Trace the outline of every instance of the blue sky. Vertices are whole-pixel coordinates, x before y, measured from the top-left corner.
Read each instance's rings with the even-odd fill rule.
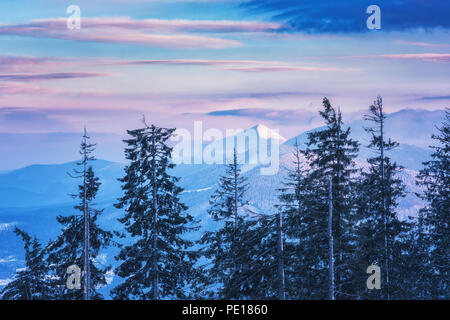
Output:
[[[248,128],[259,122],[278,130],[287,138],[318,125],[314,120],[324,95],[340,107],[347,119],[360,117],[377,95],[383,95],[386,110],[392,112],[406,108],[441,109],[449,106],[450,60],[449,1],[328,1],[205,1],[77,0],[72,1],[50,0],[3,0],[0,5],[0,133],[37,134],[56,132],[80,132],[85,124],[97,133],[122,134],[127,129],[139,126],[142,113],[158,125],[190,129],[196,120],[204,120],[204,127],[227,128]],[[368,4],[377,4],[381,10],[381,30],[368,30],[366,26]],[[81,30],[69,30],[66,26],[68,5],[78,5],[81,10]]]
[[[365,23],[366,19],[361,13],[365,11],[370,5],[376,5],[382,9],[383,23],[382,23],[384,31],[412,31],[418,28],[429,30],[437,28],[450,28],[450,20],[447,15],[450,11],[450,2],[441,0],[380,0],[376,1],[370,0],[348,0],[344,1],[324,0],[319,1],[311,0],[253,0],[242,4],[243,7],[251,9],[255,12],[260,12],[270,13],[273,18],[288,22],[293,29],[300,31],[305,31],[317,33],[354,32],[367,32]]]

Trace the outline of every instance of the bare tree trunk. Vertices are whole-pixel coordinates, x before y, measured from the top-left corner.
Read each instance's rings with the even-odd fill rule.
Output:
[[[278,263],[278,267],[279,289],[279,300],[285,300],[285,281],[284,262],[284,258],[283,237],[283,233],[282,229],[283,225],[282,216],[281,212],[279,212],[277,218],[277,224],[278,229],[277,236]]]
[[[84,216],[84,270],[85,274],[84,281],[84,300],[90,300],[90,270],[89,265],[90,261],[89,248],[89,229],[89,211],[87,201],[87,176],[86,178],[87,172],[87,162],[88,160],[87,151],[85,148],[84,152],[83,157],[83,206],[84,206],[83,210]],[[87,143],[87,138],[86,127],[84,131],[83,141],[86,146]]]
[[[302,204],[299,197],[297,193],[301,188],[301,182],[300,184],[302,172],[301,169],[301,163],[300,150],[297,139],[296,138],[294,147],[295,145],[296,153],[295,151],[296,163],[297,167],[296,168],[296,175],[297,183],[295,187],[296,190],[295,190],[297,202],[297,208],[299,223],[298,222],[299,230],[299,235],[301,234],[301,226],[300,213],[302,208]],[[300,283],[299,287],[301,292],[305,291],[306,287],[304,283]],[[299,247],[303,246],[302,245],[302,241],[301,243],[300,235],[298,238],[299,243]],[[307,289],[309,290],[309,286],[308,285]]]
[[[32,298],[32,294],[30,289],[29,288],[27,284],[25,284],[25,300],[33,300]]]
[[[332,224],[333,220],[333,214],[332,191],[332,179],[330,176],[329,181],[329,193],[328,197],[329,207],[328,228],[329,246],[329,300],[335,300],[334,285],[335,287],[334,278],[335,277],[334,270],[334,244]]]
[[[237,263],[237,249],[236,238],[238,230],[238,189],[237,156],[237,152],[235,148],[234,150],[233,161],[233,170],[234,178],[233,182],[234,192],[234,199],[233,197],[234,205],[234,220],[235,218],[234,225],[234,232],[232,242],[232,248],[233,266],[234,270],[232,271],[232,275],[237,274],[241,267],[241,265]]]
[[[158,269],[157,246],[157,242],[158,232],[157,228],[158,216],[158,204],[157,200],[156,179],[157,179],[156,174],[156,146],[155,137],[156,133],[154,127],[152,127],[152,149],[154,153],[152,156],[152,191],[154,212],[153,231],[153,247],[154,251],[153,266],[155,272],[155,276],[153,280],[153,300],[159,300],[159,277]]]
[[[388,229],[388,219],[386,209],[385,181],[385,172],[384,149],[384,124],[383,111],[382,107],[381,100],[379,100],[380,126],[381,146],[380,144],[381,152],[381,177],[382,193],[382,197],[384,228],[384,245],[385,265],[384,269],[385,279],[385,297],[388,301],[390,299],[389,286],[390,288],[389,273],[389,252]]]
[[[235,225],[234,223],[235,232],[237,231],[238,225],[238,187],[237,164],[237,158],[236,149],[234,149],[233,167],[234,175],[234,211]]]

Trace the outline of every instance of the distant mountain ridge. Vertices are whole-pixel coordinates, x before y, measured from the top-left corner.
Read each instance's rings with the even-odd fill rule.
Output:
[[[69,195],[76,192],[79,180],[71,178],[67,173],[73,173],[73,169],[77,169],[76,161],[60,164],[38,165],[27,166],[21,169],[11,171],[6,173],[0,174],[0,191],[2,191],[0,197],[0,207],[24,207],[31,206],[36,207],[56,204],[73,203]],[[114,184],[110,177],[120,173],[122,169],[121,165],[116,163],[104,160],[97,160],[92,163],[94,169],[102,181],[102,191],[99,197],[101,199],[104,193],[110,189],[110,184]]]
[[[62,164],[48,165],[33,165],[5,173],[0,174],[0,208],[15,208],[38,207],[61,204],[69,204],[74,202],[69,195],[76,192],[79,181],[70,178],[67,174],[77,167],[74,161]],[[215,141],[205,144],[205,146],[216,144],[223,148],[224,154],[227,145],[236,141],[237,137],[245,137],[255,135],[262,141],[275,140],[280,146],[280,173],[275,177],[258,177],[259,170],[257,165],[244,165],[243,172],[253,179],[260,182],[251,184],[255,189],[276,185],[274,191],[281,182],[284,168],[289,167],[290,155],[293,151],[293,142],[298,141],[301,148],[305,147],[309,131],[287,140],[277,132],[263,125],[257,125],[246,130],[237,133],[233,136],[223,138],[223,141]],[[186,190],[195,192],[186,197],[190,198],[190,202],[195,208],[201,201],[191,197],[198,196],[202,192],[210,193],[219,177],[224,171],[223,164],[203,164],[199,165],[181,164],[174,169],[174,174],[181,177],[181,184]],[[93,163],[94,169],[102,183],[98,199],[102,202],[113,201],[121,194],[120,184],[117,179],[123,175],[124,164],[103,160],[98,160]],[[429,159],[430,151],[420,146],[411,145],[402,143],[398,148],[388,154],[392,159],[413,172],[419,170],[423,162]],[[363,128],[365,124],[363,121],[357,120],[348,124],[352,127],[352,137],[361,142],[360,161],[372,156],[373,152],[365,147],[370,138]],[[390,121],[388,128],[404,122],[405,117],[417,125],[418,119],[425,111],[400,111],[389,116]],[[250,191],[254,197],[254,205],[265,210],[272,206],[267,197],[260,195],[263,190]],[[256,151],[254,145],[249,144],[237,145],[238,154],[244,155],[244,159],[248,157],[248,153]],[[425,121],[426,125],[421,129],[421,135],[431,135],[436,126]],[[443,111],[426,111],[424,118],[437,120],[439,115],[443,115]],[[258,204],[256,198],[260,199],[265,205]],[[387,136],[389,136],[392,130],[387,129]],[[323,127],[312,130],[321,130]]]
[[[68,195],[76,191],[77,182],[66,174],[76,168],[74,161],[61,164],[41,165],[32,165],[0,174],[0,208],[33,206],[35,207],[73,202]],[[424,147],[425,142],[418,145],[405,143],[405,141],[413,141],[418,138],[431,137],[445,114],[443,110],[432,111],[418,110],[401,110],[388,116],[386,128],[386,137],[392,137],[402,143],[398,148],[388,153],[391,158],[408,169],[415,171],[419,170],[423,162],[429,159],[430,150]],[[273,140],[280,144],[281,167],[287,167],[286,155],[291,152],[295,141],[299,141],[300,147],[304,147],[309,132],[323,129],[322,127],[302,133],[296,137],[287,140],[277,132],[264,125],[260,124],[229,137],[224,137],[222,141],[214,141],[204,145],[217,144],[224,148],[239,137],[251,136],[250,132],[264,141]],[[182,178],[183,187],[189,190],[205,189],[211,187],[212,182],[217,180],[223,169],[220,165],[183,165],[176,166],[174,173]],[[120,192],[120,183],[116,180],[123,175],[123,164],[104,160],[98,160],[93,163],[95,171],[103,183],[98,197],[99,201],[113,200]],[[361,142],[360,159],[363,160],[374,155],[366,146],[370,137],[364,130],[365,122],[360,119],[347,123],[352,129],[352,137]],[[248,153],[257,151],[250,149],[255,147],[248,144],[237,146],[238,154],[245,154],[248,159]],[[244,171],[256,170],[255,166],[244,166]],[[405,129],[405,123],[411,123],[410,131]]]
[[[0,170],[13,170],[37,163],[64,163],[69,162],[78,157],[78,148],[81,134],[77,132],[52,132],[48,133],[0,133],[0,155],[14,155],[7,157],[0,157]],[[404,109],[388,115],[387,133],[401,143],[423,148],[429,147],[431,140],[431,133],[436,132],[435,126],[440,124],[443,118],[444,110],[427,111],[423,110]],[[116,162],[125,162],[123,151],[125,134],[118,134],[89,132],[97,146],[96,154],[100,158]],[[359,135],[364,122],[360,119],[344,123],[356,127],[352,129],[355,135]],[[295,118],[289,121],[290,126],[295,122]],[[344,122],[346,120],[344,112]]]

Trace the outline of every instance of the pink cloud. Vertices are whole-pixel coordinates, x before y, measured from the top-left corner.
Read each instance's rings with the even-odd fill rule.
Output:
[[[71,72],[82,67],[88,67],[92,70],[92,59],[82,59],[47,57],[19,56],[0,56],[0,72],[7,73],[21,73],[25,74],[46,73],[62,73],[62,70],[66,68]]]
[[[127,17],[105,17],[101,18],[84,18],[81,26],[91,28],[104,27],[108,28],[113,27],[131,29],[146,29],[155,31],[172,32],[183,32],[200,31],[217,33],[226,32],[264,32],[273,31],[281,29],[284,26],[278,23],[252,21],[208,20],[194,20],[176,19],[172,20],[160,19],[152,19],[134,20]],[[54,24],[61,19],[49,19],[47,20],[37,20],[40,22],[45,22],[50,24]]]
[[[55,73],[33,74],[0,74],[0,81],[11,81],[26,82],[30,81],[51,80],[71,79],[80,78],[84,78],[104,76],[104,74],[99,73],[77,72],[68,72],[64,73]]]
[[[328,59],[332,58],[343,59],[379,59],[402,60],[415,60],[431,62],[450,62],[450,53],[407,53],[403,54],[384,54],[376,55],[346,56],[323,56],[319,58],[324,58]]]
[[[289,65],[282,66],[265,66],[247,67],[243,67],[225,68],[225,70],[237,71],[244,72],[293,72],[297,71],[304,72],[361,72],[361,69],[353,68],[346,68],[324,67],[298,66]]]
[[[0,83],[0,95],[25,95],[32,94],[30,95],[55,94],[60,94],[64,91],[57,89],[43,88],[39,86],[32,85],[20,83],[10,83],[4,82],[6,83]]]
[[[249,65],[272,64],[279,64],[282,62],[274,61],[245,60],[212,60],[190,59],[175,59],[171,60],[123,60],[105,61],[104,64],[119,65],[175,65],[191,65],[198,66],[202,65],[207,66],[212,66],[235,65]]]
[[[359,72],[362,70],[355,68],[344,68],[329,66],[310,66],[292,62],[287,62],[264,60],[215,60],[197,59],[137,60],[89,59],[80,58],[76,59],[65,59],[22,57],[0,56],[0,62],[4,62],[0,67],[0,71],[14,73],[5,75],[0,74],[0,81],[18,81],[51,80],[103,76],[106,74],[87,72],[74,72],[71,70],[91,70],[90,68],[101,65],[108,66],[139,65],[146,65],[151,66],[155,65],[178,66],[199,66],[214,67],[220,70],[240,72],[325,72]],[[64,68],[70,70],[70,72],[62,72]],[[19,74],[18,71],[25,71],[29,72]]]
[[[342,68],[332,67],[310,66],[304,66],[277,61],[245,60],[196,60],[182,59],[176,60],[136,60],[114,61],[104,62],[105,64],[116,65],[183,65],[206,66],[215,66],[220,67],[221,70],[247,72],[274,72],[297,71],[308,71],[331,72],[359,72],[362,70],[355,68]]]
[[[406,45],[416,46],[427,47],[450,47],[450,45],[448,44],[438,44],[422,42],[401,41],[396,41],[395,43],[397,44]]]
[[[387,54],[376,56],[374,57],[377,57],[387,59],[408,60],[417,60],[435,62],[450,62],[450,54],[432,53],[420,53],[416,54]]]
[[[31,66],[41,65],[45,64],[49,60],[42,58],[29,57],[21,56],[23,57],[17,56],[0,56],[0,71],[13,70],[24,68],[28,68]]]
[[[187,48],[206,48],[219,49],[238,46],[242,44],[238,41],[215,37],[179,33],[194,32],[224,33],[243,32],[267,32],[281,28],[281,24],[260,22],[226,21],[202,21],[180,20],[160,20],[156,19],[138,20],[127,18],[115,18],[105,17],[103,18],[81,18],[81,30],[69,30],[66,24],[67,20],[63,18],[53,19],[36,20],[26,24],[16,25],[6,25],[0,27],[0,35],[15,35],[19,36],[53,38],[58,39],[81,41],[115,43],[130,43],[164,47]]]

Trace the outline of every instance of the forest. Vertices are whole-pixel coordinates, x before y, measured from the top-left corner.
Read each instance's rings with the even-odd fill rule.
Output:
[[[57,219],[62,231],[56,238],[46,243],[18,227],[14,231],[23,244],[26,266],[16,272],[13,279],[0,291],[0,298],[6,300],[100,300],[104,299],[131,300],[217,299],[232,300],[349,300],[449,299],[449,295],[450,145],[450,112],[448,108],[433,140],[431,160],[424,162],[415,182],[423,190],[416,195],[426,204],[406,219],[399,218],[398,210],[399,202],[406,194],[404,182],[398,177],[404,168],[389,157],[388,152],[398,147],[385,128],[386,114],[383,110],[383,100],[379,96],[367,110],[364,119],[366,132],[372,137],[367,146],[373,153],[362,168],[354,164],[362,143],[351,138],[351,128],[346,126],[341,111],[324,98],[320,113],[325,127],[308,135],[305,149],[295,144],[294,161],[280,189],[270,190],[278,196],[275,214],[249,214],[247,207],[249,201],[248,192],[252,187],[242,173],[236,150],[232,161],[226,165],[225,174],[217,177],[217,187],[210,199],[207,213],[217,224],[217,228],[206,231],[198,239],[189,235],[199,230],[201,221],[189,213],[189,208],[179,199],[183,189],[179,184],[179,178],[173,174],[172,147],[169,141],[176,130],[145,123],[142,128],[128,130],[124,151],[127,163],[120,181],[123,194],[113,205],[122,213],[118,220],[122,228],[115,230],[106,229],[97,221],[104,211],[95,201],[102,184],[91,164],[95,161],[95,145],[85,129],[80,148],[81,159],[69,178],[79,182],[78,192],[69,196],[77,200],[73,215],[60,215]],[[98,291],[107,284],[107,276],[112,273],[122,281],[111,289],[109,298]],[[113,261],[98,263],[101,252],[112,245],[118,252]],[[369,287],[369,270],[379,270],[380,279],[375,287]]]

